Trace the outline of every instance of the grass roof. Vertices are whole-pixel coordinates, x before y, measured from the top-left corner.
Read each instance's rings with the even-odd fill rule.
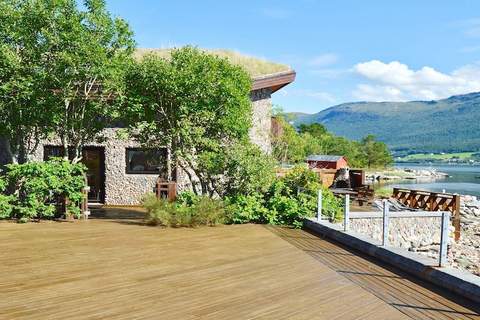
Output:
[[[272,62],[259,58],[242,54],[236,51],[219,49],[213,50],[205,50],[205,51],[223,58],[227,59],[232,63],[242,67],[253,77],[268,75],[291,70],[289,66]],[[155,49],[137,48],[134,54],[136,59],[140,59],[144,56],[152,53],[161,57],[169,59],[170,55],[171,49]]]

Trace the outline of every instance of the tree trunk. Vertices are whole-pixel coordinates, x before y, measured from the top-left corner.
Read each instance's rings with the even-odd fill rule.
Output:
[[[166,161],[167,171],[167,181],[172,181],[172,156],[171,158],[172,150],[172,144],[173,143],[169,142],[167,148],[167,157]]]
[[[10,141],[7,137],[0,137],[0,167],[9,164],[14,163],[14,156],[11,150]]]

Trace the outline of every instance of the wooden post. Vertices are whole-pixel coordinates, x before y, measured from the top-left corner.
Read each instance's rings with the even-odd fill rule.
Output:
[[[74,218],[72,214],[68,211],[68,206],[70,203],[70,201],[68,197],[65,197],[64,200],[64,207],[65,219],[68,220],[73,220]]]
[[[412,190],[410,191],[409,202],[409,207],[411,208],[415,208],[416,202],[416,190]]]
[[[84,220],[88,220],[89,214],[90,216],[90,212],[88,209],[88,195],[90,188],[87,186],[82,189],[83,197],[81,205],[81,210],[82,216]]]
[[[318,190],[317,207],[317,220],[320,222],[322,218],[322,189]]]
[[[437,194],[435,193],[430,193],[430,197],[429,195],[430,200],[428,205],[429,207],[429,211],[434,211],[435,209],[435,205],[437,197]]]
[[[449,236],[450,214],[449,212],[444,212],[442,213],[441,230],[441,239],[440,243],[439,262],[439,267],[443,267],[447,265],[447,252]]]
[[[384,200],[383,203],[383,227],[382,242],[382,246],[384,246],[384,247],[389,245],[388,239],[389,233],[389,208],[390,204],[389,204],[388,200]]]
[[[453,204],[453,225],[455,229],[454,239],[457,241],[460,239],[461,229],[460,218],[461,220],[460,211],[460,203],[461,199],[460,195],[454,195],[453,198],[454,203]]]
[[[158,199],[165,199],[169,201],[170,202],[172,202],[176,200],[176,182],[165,182],[160,179],[158,179],[156,185],[156,195]]]
[[[346,194],[344,200],[344,231],[348,231],[349,229],[350,222],[349,222],[350,204],[350,195]]]

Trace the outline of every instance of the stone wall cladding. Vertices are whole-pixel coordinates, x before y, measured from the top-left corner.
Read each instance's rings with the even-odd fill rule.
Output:
[[[141,147],[138,143],[132,139],[121,139],[117,137],[118,128],[108,128],[103,131],[103,136],[106,142],[98,143],[94,142],[86,145],[93,146],[103,147],[105,151],[105,205],[138,205],[143,195],[149,192],[153,192],[158,175],[156,174],[126,174],[126,148],[130,148]],[[44,145],[62,145],[58,139],[51,139],[44,142],[36,151],[33,158],[38,161],[43,160]]]
[[[413,251],[417,251],[426,247],[435,246],[440,244],[440,234],[441,218],[430,217],[426,218],[390,218],[389,231],[389,246],[402,248]],[[376,240],[381,241],[383,234],[383,222],[381,218],[364,218],[360,219],[351,219],[350,224],[351,230],[368,236]]]
[[[461,205],[461,235],[459,241],[454,242],[454,227],[450,225],[448,259],[451,267],[467,271],[480,277],[480,203],[475,196],[462,196]],[[390,218],[390,224],[389,241],[391,246],[401,248],[435,258],[438,258],[438,254],[440,241],[440,230],[441,218]],[[362,219],[351,219],[350,224],[351,230],[379,241],[381,241],[382,235],[382,219],[376,218],[364,218]]]
[[[156,174],[126,174],[126,148],[132,148],[141,147],[139,143],[132,139],[120,139],[117,134],[119,128],[108,128],[104,130],[103,135],[105,142],[99,143],[93,142],[86,145],[93,146],[103,147],[105,151],[105,205],[139,205],[143,195],[154,191],[155,185],[158,175]],[[259,146],[265,153],[271,153],[271,141],[270,137],[271,127],[271,90],[267,89],[262,89],[251,92],[252,108],[252,127],[249,134],[251,141]],[[52,145],[61,146],[60,139],[50,139],[43,142],[37,149],[32,157],[32,160],[42,161],[44,157],[44,145]],[[178,167],[177,172],[178,191],[191,189],[187,175]]]
[[[251,93],[252,109],[252,126],[249,133],[250,138],[253,143],[257,145],[265,152],[269,154],[272,152],[271,137],[271,118],[272,114],[271,95],[272,93],[270,89],[259,89],[261,90],[256,90]]]

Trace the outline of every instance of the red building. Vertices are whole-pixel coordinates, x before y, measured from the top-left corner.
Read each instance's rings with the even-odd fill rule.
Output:
[[[348,167],[348,164],[346,158],[342,156],[326,155],[310,155],[306,160],[308,164],[310,169],[333,169],[337,170],[339,169]]]

